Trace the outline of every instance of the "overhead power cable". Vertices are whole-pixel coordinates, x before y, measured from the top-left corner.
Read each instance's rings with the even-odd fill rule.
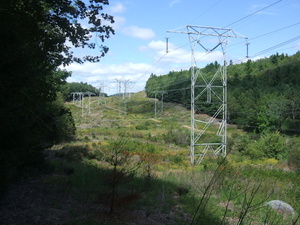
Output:
[[[218,4],[223,0],[219,0],[216,2],[207,9],[203,11],[203,12],[190,22],[191,24],[193,22],[205,14]]]
[[[284,27],[270,32],[260,35],[250,39],[248,40],[253,40],[261,37],[266,36],[273,33],[286,29],[300,24],[300,22],[297,22],[297,23],[290,25]]]
[[[166,53],[163,55],[155,62],[148,68],[149,69],[145,71],[141,76],[134,80],[137,81],[138,80],[147,74],[148,74],[149,71],[157,64],[165,57],[167,53]]]
[[[229,24],[223,27],[228,27],[232,26],[232,25],[237,23],[254,15],[274,5],[282,1],[283,0],[279,0],[275,2],[257,11],[255,11],[255,12],[248,15],[240,19]]]
[[[136,81],[142,78],[143,76],[148,75],[149,75],[149,71],[156,65],[170,52],[175,51],[186,46],[187,45],[191,44],[189,43],[188,43],[171,50],[169,50],[163,55],[146,70],[141,76],[134,80],[136,80]],[[264,10],[277,4],[283,0],[279,0],[275,2],[272,2],[274,3],[268,5],[265,7],[250,14],[229,24],[223,27],[228,27],[233,25],[254,15]],[[254,38],[252,38],[252,40],[278,31],[281,30],[294,26],[299,24],[300,22],[295,24],[270,32],[266,34],[261,35]],[[215,2],[212,6],[203,12],[200,16],[204,14],[212,8],[221,2],[223,0],[218,0],[220,1]],[[199,60],[206,56],[202,56]],[[198,15],[197,19],[199,17]]]
[[[273,50],[277,48],[281,47],[285,45],[295,41],[299,39],[300,39],[300,35],[298,36],[297,36],[293,38],[278,44],[266,49],[255,54],[250,57],[251,58],[253,58],[260,55]]]
[[[297,22],[297,23],[283,27],[276,30],[271,31],[267,33],[261,35],[248,39],[248,41],[252,41],[259,38],[275,33],[279,31],[286,30],[284,29],[290,28],[297,25],[300,25],[300,22]],[[235,46],[235,45],[244,44],[244,40],[243,42],[236,43],[228,46],[228,48]]]
[[[187,43],[185,44],[180,46],[174,49],[170,50],[169,50],[156,61],[139,77],[136,79],[134,80],[136,81],[142,78],[143,76],[148,75],[149,71],[156,65],[169,53],[175,51],[184,47],[190,44],[191,43]]]

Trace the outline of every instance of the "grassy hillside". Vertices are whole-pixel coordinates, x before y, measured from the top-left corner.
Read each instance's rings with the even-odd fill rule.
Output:
[[[266,131],[277,131],[291,135],[299,135],[300,131],[299,127],[300,123],[300,92],[300,82],[299,78],[300,70],[300,52],[291,56],[280,54],[271,55],[269,58],[263,58],[255,61],[249,60],[247,62],[236,64],[231,63],[227,66],[228,86],[228,121],[247,131],[262,133]],[[167,102],[172,102],[181,104],[188,108],[190,107],[191,85],[190,78],[191,74],[191,70],[172,71],[167,74],[159,75],[152,74],[146,84],[146,88],[147,96],[154,97],[156,91],[163,91],[168,92],[163,99]],[[218,98],[212,98],[212,102],[207,104],[206,95],[201,95],[195,102],[198,113],[202,113],[213,115],[218,104]],[[217,62],[206,65],[206,67],[199,69],[201,75],[209,82],[220,66]],[[195,89],[195,97],[203,90],[199,87]],[[213,84],[220,84],[221,80],[216,78]],[[204,85],[199,78],[195,85]],[[156,97],[161,98],[159,94]],[[217,89],[213,90],[218,93]]]
[[[201,165],[191,167],[189,156],[189,146],[190,112],[180,105],[171,103],[165,103],[163,113],[154,114],[155,99],[147,98],[144,92],[131,95],[131,99],[126,99],[126,108],[123,100],[117,97],[106,98],[107,104],[99,104],[96,97],[91,98],[90,113],[87,106],[88,98],[85,99],[85,108],[83,109],[71,103],[67,103],[74,117],[77,129],[76,139],[72,142],[56,146],[46,151],[47,159],[50,165],[49,173],[21,184],[4,201],[8,207],[23,211],[17,216],[0,207],[0,221],[16,221],[25,223],[31,220],[31,224],[39,224],[43,221],[52,224],[58,221],[62,224],[248,224],[297,224],[297,213],[290,215],[284,212],[278,213],[263,205],[268,201],[277,199],[287,202],[298,212],[300,211],[299,173],[288,168],[285,159],[266,158],[254,159],[239,150],[249,136],[234,126],[228,128],[231,153],[224,159],[208,155]],[[208,115],[197,115],[202,118]]]

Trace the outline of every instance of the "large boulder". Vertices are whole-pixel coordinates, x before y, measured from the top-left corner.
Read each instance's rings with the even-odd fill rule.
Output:
[[[281,213],[290,214],[294,214],[295,212],[292,206],[291,206],[287,203],[280,200],[273,200],[268,202],[264,205],[268,206]]]

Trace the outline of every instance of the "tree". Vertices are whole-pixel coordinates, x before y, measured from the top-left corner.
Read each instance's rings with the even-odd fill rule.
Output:
[[[291,138],[288,142],[289,151],[288,152],[288,166],[292,169],[299,170],[300,172],[300,147],[299,149],[300,140],[296,138]]]
[[[252,61],[249,59],[246,64],[246,69],[247,75],[251,75],[253,69],[252,66]]]
[[[115,203],[118,196],[118,188],[120,184],[126,181],[131,181],[134,175],[140,167],[140,160],[133,156],[133,154],[129,151],[127,139],[126,140],[123,133],[117,140],[111,142],[111,145],[107,149],[103,149],[104,160],[109,163],[111,167],[111,171],[108,176],[108,183],[110,186],[110,207],[109,214],[113,214],[115,210]]]
[[[65,92],[64,90],[64,95],[65,99],[70,100],[72,99],[72,97],[71,93],[74,92],[91,92],[95,94],[95,95],[99,95],[100,94],[99,89],[98,89],[87,83],[79,82],[81,83],[75,82],[71,82],[73,83],[68,83],[64,86]]]
[[[251,158],[255,159],[259,159],[264,157],[269,158],[281,159],[285,159],[287,155],[287,147],[285,138],[278,132],[270,133],[272,132],[264,132],[266,133],[262,134],[260,138],[255,142],[250,143],[247,147],[247,153]]]
[[[108,51],[107,47],[90,42],[94,34],[102,41],[114,34],[113,28],[108,25],[102,25],[103,21],[114,23],[112,16],[102,13],[103,5],[108,5],[108,0],[90,0],[88,4],[78,0],[17,0],[13,1],[0,1],[0,27],[1,33],[0,50],[0,62],[1,80],[0,84],[1,104],[0,116],[1,132],[1,138],[5,141],[1,144],[0,155],[0,184],[6,183],[21,172],[25,167],[39,164],[42,160],[41,150],[52,145],[60,140],[58,133],[62,131],[70,134],[74,133],[72,126],[63,126],[68,128],[64,131],[59,128],[63,124],[72,122],[70,112],[61,105],[56,103],[58,93],[70,73],[66,72],[58,72],[58,66],[65,65],[75,62],[82,63],[86,61],[93,62],[99,61]],[[81,58],[76,57],[71,50],[71,45],[75,47],[99,48],[100,56],[92,56],[88,55]]]

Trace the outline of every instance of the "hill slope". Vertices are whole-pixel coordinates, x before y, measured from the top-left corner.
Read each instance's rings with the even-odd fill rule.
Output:
[[[245,63],[235,65],[231,64],[227,67],[228,73],[228,107],[229,123],[233,123],[248,131],[262,132],[267,130],[278,131],[288,134],[300,134],[300,91],[300,51],[294,55],[288,56],[283,54],[279,55],[278,53],[267,58],[261,59],[254,61],[249,60]],[[146,92],[148,97],[154,97],[156,91],[164,91],[167,93],[164,97],[164,101],[169,102],[179,103],[188,108],[190,107],[190,77],[191,71],[180,71],[178,72],[172,71],[168,74],[160,76],[152,74],[146,84]],[[199,98],[196,102],[197,108],[202,110],[198,113],[213,114],[213,110],[214,104],[207,104],[203,99]],[[209,80],[220,66],[218,63],[212,63],[201,69],[201,73]],[[161,99],[161,94],[156,96]]]

